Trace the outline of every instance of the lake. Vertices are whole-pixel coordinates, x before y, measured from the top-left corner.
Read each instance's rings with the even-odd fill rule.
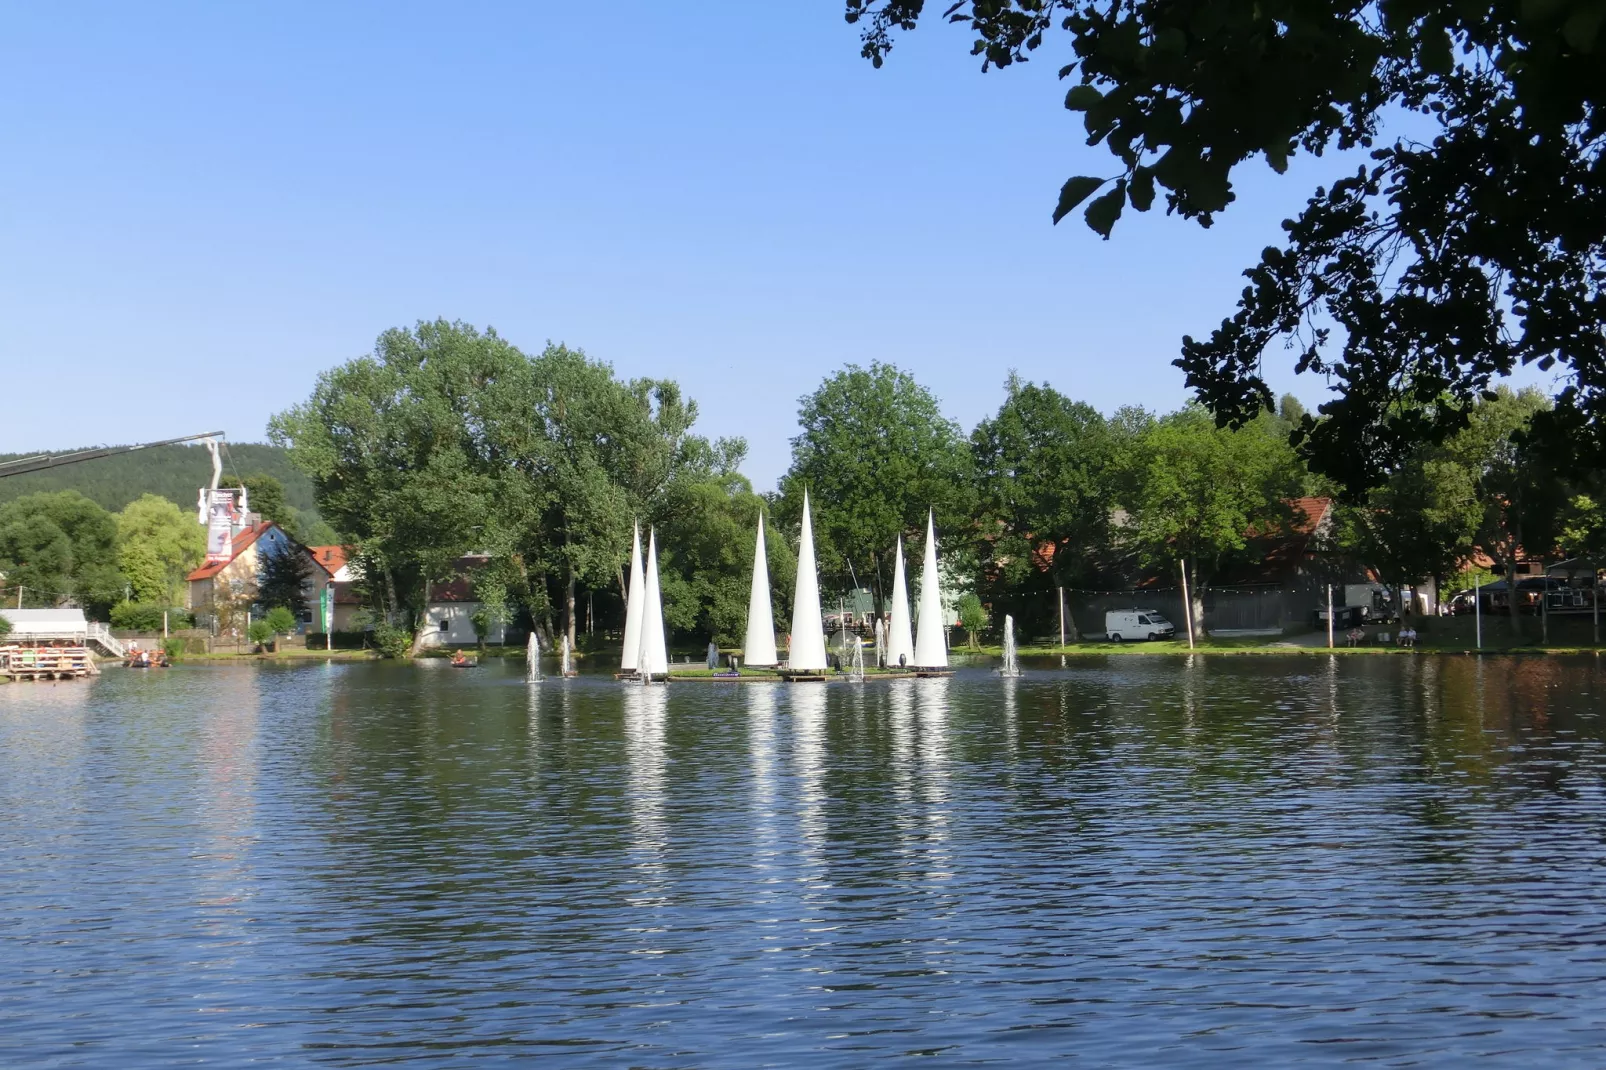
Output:
[[[145,672],[112,668],[95,681],[0,686],[0,1063],[9,1066],[462,1065],[466,1056],[614,1067],[855,1067],[918,1054],[942,1065],[982,1063],[1199,1066],[1364,1063],[1417,1066],[1606,1064],[1606,674],[1594,658],[1121,657],[1033,661],[1016,681],[972,667],[949,679],[842,684],[618,684],[602,675],[527,685],[519,665],[204,665]]]

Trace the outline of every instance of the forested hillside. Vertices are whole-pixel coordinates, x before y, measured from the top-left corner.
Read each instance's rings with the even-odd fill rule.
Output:
[[[210,483],[212,461],[205,446],[173,445],[153,448],[0,479],[0,504],[40,491],[75,490],[109,511],[119,511],[146,492],[167,498],[186,510],[195,509],[198,489]],[[273,476],[283,484],[287,503],[304,514],[316,512],[309,479],[289,462],[286,450],[268,444],[227,444],[221,485],[236,485],[240,479],[261,473]],[[13,460],[24,454],[0,455],[0,461]]]

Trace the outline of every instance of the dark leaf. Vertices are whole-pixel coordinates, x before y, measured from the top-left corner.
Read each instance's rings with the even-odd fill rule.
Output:
[[[1088,176],[1074,176],[1062,186],[1058,203],[1053,215],[1053,221],[1056,225],[1062,218],[1073,210],[1104,183],[1104,179]]]

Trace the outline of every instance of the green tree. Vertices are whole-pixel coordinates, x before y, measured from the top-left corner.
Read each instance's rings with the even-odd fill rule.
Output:
[[[113,515],[75,491],[63,491],[25,496],[0,507],[0,573],[5,573],[7,585],[25,587],[24,605],[50,607],[65,601],[76,601],[92,614],[101,615],[124,596],[124,581],[117,562],[117,522]]]
[[[241,478],[240,485],[246,489],[250,509],[267,521],[274,522],[294,534],[294,513],[287,500],[283,483],[274,476],[263,473],[258,473]]]
[[[981,422],[971,436],[983,536],[980,551],[982,575],[990,580],[986,585],[994,605],[1010,604],[1015,615],[1029,619],[1023,608],[1043,602],[1032,596],[1090,578],[1110,546],[1111,503],[1119,490],[1120,460],[1116,438],[1105,419],[1088,404],[1073,401],[1046,385],[1024,383],[1012,373],[1006,385],[1008,395],[996,415]]]
[[[1292,519],[1287,499],[1299,490],[1299,467],[1291,449],[1273,424],[1264,419],[1237,431],[1219,428],[1201,406],[1191,405],[1154,423],[1136,445],[1132,465],[1141,475],[1127,506],[1132,520],[1128,532],[1135,539],[1143,560],[1156,567],[1186,560],[1195,594],[1228,555],[1245,547],[1251,531],[1270,532],[1282,528]]]
[[[322,374],[309,400],[272,418],[269,435],[312,480],[320,510],[349,540],[383,614],[400,622],[422,620],[430,584],[449,578],[459,558],[471,550],[505,553],[536,526],[545,488],[530,476],[540,432],[530,425],[531,373],[527,358],[492,331],[440,320],[382,333],[373,352]]]
[[[279,640],[280,636],[292,633],[296,630],[296,618],[290,609],[283,606],[276,606],[268,611],[263,618],[263,622],[268,630],[276,653],[279,648]]]
[[[152,494],[146,494],[128,504],[117,517],[119,565],[136,601],[172,606],[183,604],[185,576],[202,562],[205,552],[205,533],[194,517],[166,499]]]
[[[822,571],[846,584],[855,579],[872,587],[878,610],[884,605],[893,574],[893,555],[897,536],[923,538],[929,509],[934,509],[945,555],[965,552],[973,535],[971,457],[957,424],[942,415],[937,399],[904,370],[877,361],[867,369],[851,364],[827,379],[814,393],[799,400],[801,433],[792,440],[792,465],[781,480],[777,515],[790,534],[798,529],[804,490],[810,494],[817,554]]]
[[[960,597],[957,608],[961,625],[966,629],[968,646],[973,650],[978,649],[978,638],[987,625],[988,619],[987,612],[978,595],[972,592],[967,592]]]
[[[677,633],[726,646],[739,644],[744,640],[751,578],[753,541],[764,500],[752,492],[749,481],[735,471],[734,458],[725,457],[718,471],[676,488],[672,506],[658,532],[665,562],[661,571],[667,624]],[[794,550],[781,532],[766,523],[766,547],[774,620],[789,619],[791,582],[797,564]]]
[[[1340,507],[1340,541],[1359,561],[1376,568],[1387,583],[1410,586],[1430,577],[1440,588],[1472,553],[1484,511],[1479,494],[1479,472],[1441,446],[1425,445],[1383,485],[1372,490],[1361,505]]]
[[[306,587],[312,575],[313,567],[304,550],[295,544],[290,544],[275,552],[266,552],[261,555],[258,582],[258,599],[260,604],[269,609],[282,607],[292,614],[293,619],[304,613],[307,607]]]
[[[1010,66],[1044,47],[1071,56],[1060,76],[1074,80],[1064,107],[1081,114],[1088,142],[1109,149],[1115,174],[1070,177],[1051,216],[1056,221],[1081,207],[1087,225],[1107,238],[1125,206],[1147,212],[1161,193],[1166,210],[1208,226],[1235,198],[1234,169],[1258,157],[1281,173],[1295,154],[1361,147],[1373,150],[1371,163],[1315,192],[1301,216],[1288,223],[1286,247],[1266,249],[1235,312],[1207,342],[1185,339],[1179,365],[1217,417],[1241,427],[1273,403],[1262,374],[1267,354],[1292,348],[1298,371],[1324,375],[1338,391],[1301,430],[1301,448],[1314,468],[1358,492],[1385,479],[1421,441],[1438,442],[1464,427],[1483,392],[1519,365],[1561,363],[1574,371],[1535,428],[1558,468],[1579,457],[1598,468],[1605,449],[1606,337],[1599,328],[1606,266],[1606,184],[1599,181],[1606,138],[1606,79],[1599,77],[1604,21],[1597,2],[1394,0],[1310,4],[1289,0],[1086,0],[960,0],[944,12],[970,27],[984,68]],[[925,10],[924,0],[846,0],[847,18],[864,27],[864,54],[880,66],[898,30],[912,29]],[[1384,136],[1384,119],[1408,114],[1399,137]]]

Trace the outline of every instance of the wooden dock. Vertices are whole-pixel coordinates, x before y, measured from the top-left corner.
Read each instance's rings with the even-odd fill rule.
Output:
[[[83,646],[0,646],[0,676],[15,680],[72,679],[98,675],[99,671],[87,647]]]

